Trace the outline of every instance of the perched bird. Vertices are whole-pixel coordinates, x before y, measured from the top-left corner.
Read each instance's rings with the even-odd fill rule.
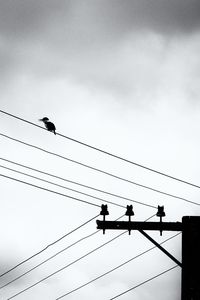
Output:
[[[54,124],[52,122],[48,121],[50,120],[46,117],[43,118],[38,120],[41,121],[42,121],[47,129],[48,131],[53,132],[56,136],[56,131],[55,133],[56,128]]]

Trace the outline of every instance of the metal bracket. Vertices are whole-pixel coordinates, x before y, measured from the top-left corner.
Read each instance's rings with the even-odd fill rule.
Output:
[[[139,229],[137,230],[142,234],[155,245],[163,252],[169,257],[177,264],[181,267],[182,267],[182,263],[180,262],[172,255],[160,245],[152,238],[146,233],[143,230]]]

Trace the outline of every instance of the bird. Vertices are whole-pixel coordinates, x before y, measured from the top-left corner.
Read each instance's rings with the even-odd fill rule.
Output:
[[[48,131],[53,132],[56,136],[56,131],[55,133],[56,128],[54,124],[52,122],[51,123],[47,117],[43,117],[42,119],[39,119],[39,121],[42,121],[47,129]]]

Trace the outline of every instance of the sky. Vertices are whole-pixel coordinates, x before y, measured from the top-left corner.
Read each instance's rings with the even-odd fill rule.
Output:
[[[56,125],[57,132],[115,154],[137,163],[198,185],[200,176],[197,160],[200,149],[199,135],[200,91],[200,2],[196,0],[65,0],[61,1],[49,0],[0,0],[0,109],[41,126],[39,119],[46,116]],[[45,247],[63,235],[100,213],[101,208],[35,188],[1,176],[0,181],[1,194],[0,229],[1,242],[0,249],[1,254],[0,265],[1,274]],[[156,213],[155,209],[72,184],[31,171],[2,160],[2,158],[50,173],[86,185],[154,206],[164,205],[166,214],[165,221],[181,221],[184,215],[200,215],[200,206],[145,189],[16,142],[0,135],[1,154],[0,161],[1,174],[15,178],[99,205],[105,202],[7,170],[3,166],[33,175],[124,206],[133,204],[134,214],[133,220],[143,221]],[[178,182],[80,145],[36,127],[0,113],[0,133],[105,171],[126,179],[199,203],[199,190],[194,187]],[[62,295],[113,268],[127,260],[152,247],[151,243],[137,232],[133,232],[130,236],[126,233],[99,250],[14,298],[21,300],[55,300]],[[128,289],[174,266],[173,262],[156,248],[110,274],[62,299],[108,300]],[[101,232],[81,242],[4,288],[0,289],[1,300],[5,300],[118,235],[121,231],[107,231],[104,236]],[[179,267],[120,297],[124,300],[136,299],[153,300],[159,294],[161,300],[179,300],[181,291],[181,271]],[[96,230],[96,221],[100,216],[33,259],[0,278],[0,287],[64,248]],[[165,248],[181,261],[181,235],[165,243]],[[114,220],[125,213],[125,208],[109,204],[107,220]],[[175,234],[165,231],[161,237],[158,232],[148,232],[156,241],[161,242]],[[156,216],[151,221],[159,221]]]

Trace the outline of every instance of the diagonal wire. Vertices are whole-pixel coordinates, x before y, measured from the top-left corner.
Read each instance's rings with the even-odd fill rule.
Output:
[[[113,300],[133,290],[141,286],[142,285],[143,285],[157,278],[178,267],[178,265],[176,265],[172,267],[154,276],[147,280],[146,280],[139,284],[119,294],[114,297],[110,298],[109,300]]]
[[[54,178],[67,182],[80,186],[86,188],[99,192],[112,196],[133,202],[139,204],[150,207],[154,208],[158,208],[154,206],[149,204],[126,197],[106,191],[93,187],[74,181],[61,177],[56,175],[39,170],[28,166],[23,164],[18,163],[7,159],[3,158],[0,157],[0,159],[4,161],[27,169],[30,170],[46,175],[47,175]]]
[[[72,265],[86,257],[91,254],[100,249],[106,245],[110,243],[115,240],[127,232],[125,231],[110,240],[106,242],[82,256],[65,266],[54,272],[42,279],[38,281],[34,284],[30,286],[29,286],[23,290],[14,295],[7,299],[8,300],[9,300],[16,297],[17,296],[30,289],[42,282],[56,274],[62,271]],[[155,215],[155,214],[149,217],[149,218],[145,220],[145,222],[150,219],[154,217]],[[116,221],[123,217],[125,215],[122,215],[122,216],[115,220]]]
[[[90,166],[80,162],[66,157],[61,155],[54,152],[49,151],[42,148],[17,139],[4,134],[0,133],[0,136],[4,137],[11,140],[27,146],[41,151],[49,154],[60,158],[71,162],[82,166],[101,173],[117,179],[122,181],[136,185],[141,187],[145,187],[143,185],[132,181],[116,175],[100,169]],[[150,188],[149,189],[153,191],[157,191],[156,189]],[[165,194],[167,193],[162,193]]]
[[[15,278],[5,284],[0,287],[0,289],[2,289],[7,286],[19,279],[31,272],[40,266],[49,261],[60,254],[72,247],[81,242],[87,239],[100,232],[101,230],[99,229],[90,234],[85,236],[82,238],[81,238],[75,242],[74,242],[68,246],[61,250],[57,252],[53,255],[43,261],[27,271]],[[117,220],[121,219],[124,215],[124,214],[117,219]]]
[[[0,287],[0,289],[2,289],[16,281],[21,278],[28,274],[37,268],[49,261],[60,254],[74,246],[82,241],[87,239],[98,233],[100,230],[99,228],[99,230],[94,232],[90,234],[85,236],[77,241],[73,243],[61,250],[57,252],[53,255],[43,261],[30,269],[27,271],[18,276],[5,284]]]
[[[53,193],[57,195],[69,198],[77,201],[91,205],[98,207],[100,207],[100,205],[95,204],[88,201],[84,200],[61,193],[45,188],[34,184],[29,183],[25,181],[21,180],[8,176],[4,175],[5,174],[0,174],[0,176],[11,180],[25,184],[39,189]],[[118,206],[120,206],[119,204]]]
[[[86,196],[90,197],[97,200],[102,201],[106,203],[107,203],[120,207],[125,208],[125,206],[121,205],[111,201],[107,200],[91,195],[87,193],[81,192],[77,190],[71,188],[58,184],[55,183],[44,179],[40,178],[39,177],[27,174],[27,173],[16,170],[0,165],[0,167],[19,174],[24,175],[31,178],[39,180],[43,182],[48,183],[52,185],[66,189],[80,194]]]
[[[67,268],[72,265],[86,257],[91,254],[100,249],[106,245],[110,243],[126,233],[126,232],[127,231],[123,232],[118,235],[105,243],[102,244],[96,248],[88,252],[84,255],[82,256],[70,263],[61,268],[47,276],[33,284],[29,286],[23,290],[8,298],[8,300],[12,299],[30,289],[34,287],[40,283],[51,277]]]
[[[58,154],[54,152],[49,151],[37,146],[25,142],[9,136],[4,134],[0,133],[0,136],[4,137],[11,140],[33,148],[49,154],[60,158],[71,162],[82,166],[101,173],[112,177],[135,185],[141,186],[143,186],[132,181],[121,177],[108,172],[91,166],[85,164],[80,162],[66,157],[62,155]]]
[[[44,149],[34,145],[27,143],[11,137],[4,134],[0,133],[0,136],[2,136],[11,140],[18,142],[27,146],[32,147],[39,150],[49,154],[66,160],[71,162],[82,166],[93,170],[117,179],[123,181],[152,191],[167,196],[179,199],[190,203],[193,204],[200,206],[200,204],[196,202],[177,196],[173,195],[169,193],[165,192],[159,190],[142,184],[132,181],[116,175],[100,169],[87,165],[77,161],[58,154]]]
[[[87,147],[105,154],[123,161],[125,162],[136,166],[147,170],[174,180],[197,188],[200,188],[200,186],[184,180],[178,178],[157,170],[151,168],[143,165],[124,158],[120,156],[113,154],[109,152],[96,147],[90,145],[86,143],[82,142],[78,140],[59,133],[56,134],[58,135],[69,140],[80,144]],[[32,125],[38,127],[42,129],[46,129],[34,123],[9,113],[2,110],[0,110],[0,112],[7,115],[22,121]]]
[[[101,278],[124,266],[125,265],[138,258],[151,251],[157,247],[155,246],[150,248],[145,251],[142,252],[128,260],[127,260],[114,268],[113,268],[106,272],[85,283],[70,291],[55,299],[58,300],[64,298],[64,297],[69,295],[92,283]],[[180,232],[176,234],[160,243],[160,245],[161,245],[172,239],[181,234]]]
[[[56,240],[48,244],[43,248],[39,251],[27,258],[22,261],[16,265],[0,275],[0,277],[1,277],[7,274],[23,264],[28,261],[42,253],[52,246],[54,245],[66,237],[73,233],[87,224],[95,219],[99,216],[99,214],[91,218],[77,227],[65,234]]]

